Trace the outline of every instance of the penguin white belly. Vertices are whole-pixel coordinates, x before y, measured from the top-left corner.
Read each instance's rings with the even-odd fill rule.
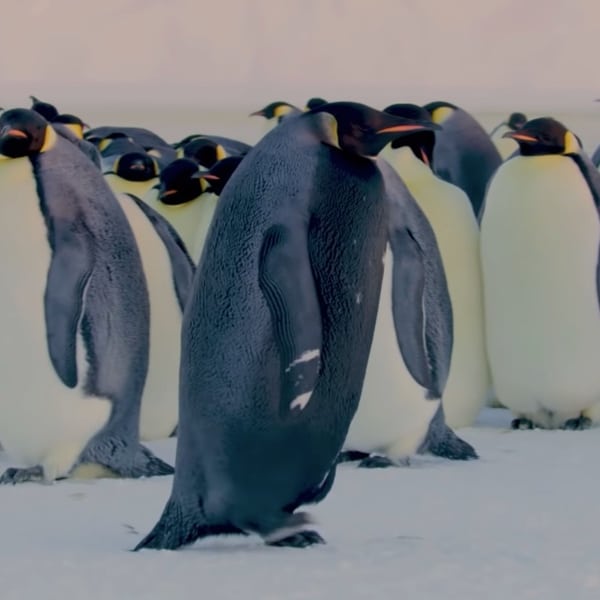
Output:
[[[447,423],[452,428],[470,426],[482,408],[490,386],[490,378],[485,345],[482,283],[479,241],[479,228],[467,195],[459,188],[438,178],[431,170],[414,156],[408,147],[396,152],[404,154],[397,163],[399,172],[409,190],[425,214],[434,232],[441,255],[452,305],[453,321],[453,346],[449,373],[442,399]]]
[[[141,199],[147,194],[148,194],[152,187],[158,183],[158,178],[154,178],[148,181],[130,181],[115,174],[105,174],[104,177],[114,194],[127,193],[134,195]]]
[[[556,427],[600,402],[600,370],[597,365],[600,354],[600,311],[596,286],[596,269],[600,239],[599,217],[587,184],[573,160],[559,156],[517,157],[504,164],[491,183],[481,229],[481,245],[488,353],[494,384],[499,400],[515,412],[543,426]]]
[[[158,190],[150,190],[142,199],[152,208],[167,220],[177,232],[185,245],[191,258],[197,263],[197,261],[193,255],[193,251],[195,246],[199,220],[203,210],[202,205],[204,194],[187,203],[178,205],[167,205],[158,200]]]
[[[211,193],[205,193],[200,198],[201,210],[199,210],[197,215],[198,221],[194,244],[192,249],[191,256],[194,262],[198,264],[214,215],[219,197]]]
[[[112,407],[108,400],[84,395],[81,389],[87,371],[80,335],[77,340],[78,371],[79,383],[75,389],[64,386],[51,364],[47,346],[44,310],[44,296],[51,253],[30,162],[23,158],[0,161],[0,222],[4,224],[0,238],[0,278],[3,282],[1,299],[2,333],[0,339],[0,439],[6,451],[16,460],[27,466],[42,465],[47,479],[67,475],[89,439],[106,424]]]
[[[349,429],[344,449],[375,453],[380,453],[397,460],[404,458],[415,452],[425,438],[430,422],[439,406],[439,401],[425,399],[425,391],[412,377],[405,365],[398,345],[394,326],[391,301],[393,259],[388,245],[384,258],[384,274],[373,340],[359,406]]]
[[[125,195],[117,196],[134,233],[141,256],[149,294],[150,306],[150,340],[148,372],[142,398],[140,418],[140,438],[144,441],[166,438],[170,436],[174,430],[178,420],[178,390],[180,351],[180,342],[182,315],[178,302],[173,279],[171,262],[165,246],[151,223],[130,197]]]

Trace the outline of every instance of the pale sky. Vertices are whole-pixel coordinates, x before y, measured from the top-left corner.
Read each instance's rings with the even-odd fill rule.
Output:
[[[277,99],[300,102],[315,94],[326,98],[395,101],[426,101],[436,98],[461,100],[465,98],[493,105],[501,97],[545,99],[551,102],[563,98],[585,105],[600,94],[599,56],[600,8],[599,0],[1,0],[0,70],[2,77],[0,105],[23,104],[23,96],[31,93],[57,101],[68,98],[139,102],[250,105]]]

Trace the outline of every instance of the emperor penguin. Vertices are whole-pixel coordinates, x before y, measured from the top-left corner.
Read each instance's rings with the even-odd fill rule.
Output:
[[[598,421],[600,414],[600,372],[597,368],[597,359],[600,354],[599,268],[600,226],[600,175],[582,149],[575,135],[561,123],[550,117],[531,119],[521,129],[504,134],[519,143],[520,154],[502,164],[490,183],[481,225],[481,251],[483,275],[487,348],[493,382],[498,399],[514,413],[513,428],[554,428],[583,429]]]
[[[514,112],[509,115],[508,120],[504,121],[495,127],[490,134],[490,136],[501,156],[502,160],[505,160],[514,154],[518,149],[518,145],[515,140],[503,135],[510,131],[515,131],[521,128],[527,122],[527,118],[525,114],[520,112]]]
[[[312,109],[327,103],[327,102],[324,98],[318,97],[311,97],[306,103],[305,110],[312,110]]]
[[[24,467],[8,469],[0,478],[0,484],[68,477],[84,465],[95,464],[123,478],[170,474],[173,469],[140,444],[138,432],[141,399],[148,368],[149,307],[147,290],[138,249],[126,218],[99,171],[74,144],[61,136],[38,112],[13,108],[0,115],[0,208],[4,229],[0,238],[0,248],[5,258],[0,265],[0,272],[5,292],[2,296],[3,335],[0,344],[0,436],[4,450]]]
[[[221,146],[227,156],[242,156],[248,153],[251,148],[251,145],[238,140],[226,137],[207,134],[192,134],[187,136],[180,141],[173,144],[174,150],[179,150],[188,144],[196,140],[202,139],[209,140],[215,144]]]
[[[177,152],[178,158],[187,158],[193,160],[202,167],[209,170],[214,164],[228,156],[227,152],[222,145],[208,138],[199,137],[192,140],[181,147]]]
[[[483,306],[483,295],[479,241],[479,227],[466,193],[458,187],[443,180],[435,175],[433,161],[435,134],[431,131],[422,131],[396,140],[386,148],[383,155],[399,174],[431,225],[440,251],[452,306],[453,324],[453,340],[452,355],[448,377],[442,398],[447,424],[454,429],[472,425],[483,405],[490,386],[490,379],[485,346]],[[408,104],[394,104],[383,110],[396,115],[427,120],[429,114],[423,108]]]
[[[276,101],[267,105],[261,109],[251,113],[250,116],[258,116],[263,117],[266,121],[265,133],[269,131],[274,127],[282,122],[286,118],[291,115],[296,115],[304,112],[299,108],[289,103],[281,101]]]
[[[130,193],[142,199],[153,186],[157,184],[160,170],[159,166],[155,158],[142,149],[138,149],[118,155],[109,155],[108,160],[112,161],[112,167],[104,171],[104,176],[114,193]],[[103,162],[107,159],[103,156]]]
[[[388,203],[385,182],[374,158],[391,139],[424,126],[359,104],[343,102],[327,104],[286,119],[263,138],[242,161],[223,191],[196,275],[184,316],[176,470],[171,495],[158,523],[136,548],[174,549],[209,535],[259,533],[268,545],[301,547],[324,541],[310,526],[311,516],[296,511],[302,504],[320,502],[333,486],[338,456],[359,400],[375,322],[387,234]]]
[[[202,250],[204,238],[212,220],[219,196],[209,191],[211,175],[200,171],[197,163],[189,159],[182,158],[176,160],[165,168],[160,175],[160,182],[147,192],[143,197],[143,201],[167,220],[177,232],[194,263],[197,264]],[[201,244],[199,238],[204,233]]]
[[[443,127],[437,132],[433,158],[435,173],[443,179],[458,186],[466,192],[471,202],[475,216],[479,219],[480,211],[489,179],[503,160],[490,137],[477,120],[466,111],[453,104],[443,101],[436,101],[423,106],[430,114],[433,121]]]

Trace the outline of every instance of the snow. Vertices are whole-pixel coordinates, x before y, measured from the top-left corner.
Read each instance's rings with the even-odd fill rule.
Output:
[[[0,488],[0,597],[5,600],[78,598],[84,600],[115,598],[152,600],[169,598],[244,599],[350,599],[357,598],[531,599],[597,598],[600,590],[597,531],[594,518],[600,486],[596,463],[600,431],[510,431],[510,414],[504,409],[484,409],[475,427],[461,430],[461,435],[478,449],[480,460],[457,464],[428,456],[414,457],[410,467],[381,470],[361,470],[350,464],[341,465],[331,494],[320,504],[309,508],[328,544],[304,549],[269,548],[257,537],[210,538],[183,550],[128,552],[156,522],[170,493],[172,477],[137,480],[67,480],[48,485],[32,483]],[[174,460],[175,439],[149,444],[164,460]],[[9,458],[0,453],[0,468],[10,466]]]

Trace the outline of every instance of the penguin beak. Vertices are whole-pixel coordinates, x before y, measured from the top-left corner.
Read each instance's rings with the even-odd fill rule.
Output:
[[[407,133],[419,131],[432,130],[441,130],[442,128],[438,125],[432,122],[425,123],[416,123],[395,125],[381,129],[376,131],[377,134],[396,133]]]
[[[5,137],[26,139],[27,138],[27,134],[20,130],[12,128],[9,128],[4,130],[0,132],[0,137],[4,138]]]
[[[135,161],[131,163],[130,168],[133,170],[145,170],[146,167],[143,161],[139,160],[141,161]]]
[[[535,136],[528,134],[522,130],[516,131],[510,131],[503,134],[502,138],[510,138],[516,141],[521,142],[526,142],[535,143],[539,141]]]
[[[173,189],[169,189],[164,191],[159,194],[159,198],[162,199],[166,198],[173,195],[177,193],[178,190]],[[157,187],[159,186],[154,186]]]
[[[258,116],[265,117],[265,114],[263,109],[256,111],[249,114],[249,116]]]
[[[208,181],[212,180],[217,181],[220,179],[218,176],[207,173],[206,173],[199,172],[194,174],[190,177],[193,179],[204,179]]]

